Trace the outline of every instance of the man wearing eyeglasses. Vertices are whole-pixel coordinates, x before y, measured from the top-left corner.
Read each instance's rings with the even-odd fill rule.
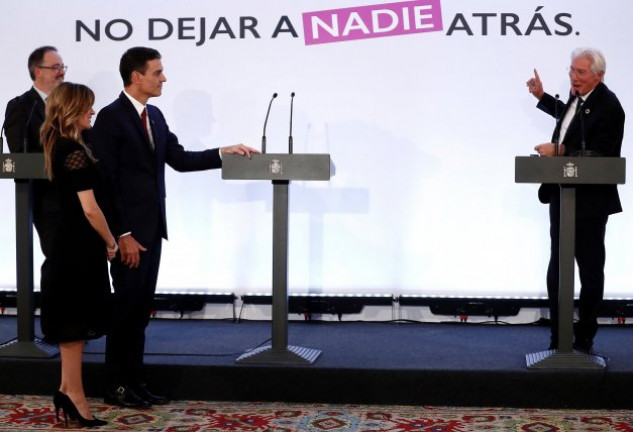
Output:
[[[43,46],[33,51],[28,58],[28,70],[34,85],[27,92],[11,100],[7,105],[5,113],[5,133],[10,151],[14,153],[31,152],[43,152],[39,137],[39,131],[45,117],[45,100],[53,89],[63,82],[67,67],[63,63],[62,58],[53,46]],[[59,215],[59,205],[57,201],[57,193],[50,181],[43,179],[33,181],[33,215],[34,223],[40,239],[40,245],[45,258],[41,270],[42,282],[46,277],[55,228]]]
[[[10,101],[7,105],[5,116],[5,128],[8,145],[11,152],[41,152],[42,150],[39,139],[39,130],[44,119],[45,109],[45,100],[53,89],[63,82],[67,67],[63,63],[62,58],[54,47],[45,46],[37,49],[30,54],[28,61],[28,68],[33,84],[30,90]]]
[[[580,48],[572,53],[569,71],[570,95],[566,104],[545,92],[537,72],[527,82],[528,89],[539,101],[537,107],[546,113],[558,118],[551,143],[538,144],[535,149],[540,156],[577,156],[583,154],[590,156],[620,157],[624,128],[625,114],[617,96],[603,83],[606,67],[605,57],[598,49]],[[598,308],[604,293],[605,239],[606,227],[609,215],[619,213],[622,209],[616,185],[577,185],[576,190],[576,213],[575,254],[581,285],[579,304],[579,319],[574,328],[574,349],[586,352],[592,351],[594,337],[598,327],[597,318]],[[551,254],[547,274],[547,286],[550,305],[551,327],[552,331],[550,349],[558,349],[558,317],[560,190],[559,185],[543,184],[539,190],[539,199],[544,203],[549,203],[551,247]],[[556,153],[554,144],[555,140],[560,144]]]

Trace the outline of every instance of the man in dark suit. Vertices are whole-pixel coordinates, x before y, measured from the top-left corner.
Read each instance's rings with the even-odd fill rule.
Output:
[[[28,58],[28,68],[33,84],[30,90],[12,100],[7,104],[4,121],[7,140],[10,151],[14,153],[33,152],[43,152],[40,142],[39,131],[45,117],[45,100],[52,90],[63,82],[67,68],[63,63],[62,58],[53,46],[43,46],[33,51]],[[59,207],[56,190],[51,182],[45,179],[32,181],[33,193],[33,220],[40,239],[40,245],[45,258],[41,269],[42,285],[46,279],[55,229],[59,215]]]
[[[111,272],[115,294],[113,324],[106,341],[106,368],[108,381],[105,402],[127,407],[145,408],[155,404],[168,404],[168,398],[150,392],[145,381],[143,366],[145,331],[150,319],[151,305],[154,296],[159,268],[162,239],[167,239],[167,230],[165,200],[165,164],[180,172],[221,168],[221,155],[230,153],[249,156],[257,150],[241,144],[197,152],[187,151],[180,145],[176,136],[170,131],[163,115],[157,107],[147,104],[148,98],[160,96],[165,78],[160,52],[150,48],[136,47],[124,52],[120,62],[120,72],[124,85],[124,90],[115,101],[100,110],[91,133],[92,147],[105,180],[107,199],[105,212],[113,232],[118,237],[121,259],[112,261]]]
[[[589,156],[620,157],[624,127],[625,115],[617,96],[603,83],[606,66],[605,58],[600,51],[593,49],[577,49],[572,54],[572,61],[569,71],[571,87],[569,101],[565,104],[545,92],[537,72],[527,83],[529,90],[539,101],[537,107],[552,116],[561,113],[551,141],[560,143],[557,154],[567,156],[580,156],[583,151],[583,139],[585,143],[585,154]],[[619,213],[622,209],[616,185],[577,185],[576,190],[576,208],[575,257],[578,265],[581,284],[579,303],[579,319],[574,328],[574,348],[586,352],[590,352],[597,329],[597,311],[604,294],[605,238],[606,227],[609,215]],[[558,312],[560,193],[560,186],[545,184],[539,188],[539,199],[544,203],[549,203],[551,248],[551,253],[547,276],[547,282],[552,330],[550,349],[558,349]],[[542,156],[556,156],[553,142],[536,145],[535,150]]]

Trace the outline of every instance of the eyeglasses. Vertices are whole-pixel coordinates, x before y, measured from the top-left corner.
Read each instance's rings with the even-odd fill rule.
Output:
[[[574,74],[581,78],[583,78],[591,73],[593,73],[592,72],[586,69],[578,69],[573,67],[569,67],[569,75],[573,75]]]
[[[56,65],[58,64],[51,66],[37,66],[38,68],[43,69],[47,69],[52,70],[56,73],[58,73],[61,71],[66,72],[68,68],[69,67],[63,64],[61,65]]]

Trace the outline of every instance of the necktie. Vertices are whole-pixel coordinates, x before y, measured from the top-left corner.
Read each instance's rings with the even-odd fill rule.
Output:
[[[150,139],[149,134],[147,119],[147,113],[145,107],[141,113],[141,119],[144,129],[144,131],[148,140]]]
[[[578,96],[577,99],[576,114],[578,114],[581,112],[582,106],[584,102],[583,98],[580,96]]]

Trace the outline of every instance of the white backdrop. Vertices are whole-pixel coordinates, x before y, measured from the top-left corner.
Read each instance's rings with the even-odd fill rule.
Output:
[[[381,4],[374,0],[232,1],[172,0],[107,1],[66,0],[62,2],[25,0],[4,3],[0,23],[3,58],[0,105],[29,88],[26,58],[36,46],[55,44],[69,68],[66,80],[88,84],[97,94],[96,111],[117,97],[122,87],[118,71],[119,56],[130,46],[149,45],[161,51],[167,80],[161,97],[150,101],[162,109],[172,129],[188,149],[204,149],[241,142],[259,148],[265,111],[272,92],[280,93],[272,108],[267,135],[269,152],[287,152],[290,92],[295,92],[294,134],[295,152],[330,153],[338,170],[330,182],[294,182],[290,189],[290,293],[391,293],[395,294],[543,296],[549,246],[547,208],[537,202],[536,185],[514,184],[514,155],[529,155],[534,145],[549,140],[555,122],[535,108],[536,102],[524,85],[536,66],[548,92],[567,98],[569,53],[579,45],[602,48],[607,60],[606,84],[615,91],[627,112],[633,98],[629,83],[633,62],[629,45],[633,35],[630,19],[633,8],[628,0],[614,0],[599,4],[586,0],[545,1],[437,0],[433,12],[444,25],[426,32],[306,45],[302,13]],[[170,240],[165,243],[159,282],[160,291],[201,291],[268,292],[271,283],[272,187],[267,183],[220,180],[220,171],[181,174],[168,170],[168,216]],[[630,187],[619,187],[626,213],[610,218],[608,229],[607,297],[628,296],[633,282],[631,260]],[[0,289],[15,287],[13,182],[0,182]],[[159,18],[173,24],[173,34],[161,40],[150,40],[149,20]],[[240,18],[257,26],[258,39],[248,30],[240,37]],[[622,156],[631,157],[630,128],[627,124]],[[359,20],[351,22],[351,36],[363,34]],[[166,36],[163,20],[154,27],[154,36]],[[284,30],[295,29],[271,37],[281,19]],[[85,30],[78,30],[78,20],[99,37],[98,41]],[[401,2],[412,7],[426,1]],[[211,35],[220,18],[220,32]],[[43,259],[37,250],[36,265]]]

